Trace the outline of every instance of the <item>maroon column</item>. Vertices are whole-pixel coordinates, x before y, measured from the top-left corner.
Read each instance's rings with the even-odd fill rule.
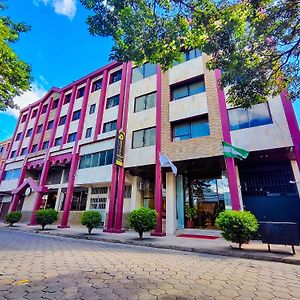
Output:
[[[161,144],[162,116],[161,112],[162,108],[162,73],[160,65],[157,65],[157,88],[156,111],[156,135],[155,170],[155,209],[158,213],[157,224],[155,231],[150,234],[153,236],[164,236],[166,235],[162,228],[162,175],[159,157],[161,150]]]
[[[107,228],[103,231],[112,232],[113,232],[115,220],[116,199],[117,191],[118,177],[118,173],[119,171],[117,166],[116,166],[113,161],[112,170],[112,181],[111,185],[110,198],[108,215]],[[126,78],[127,63],[124,63],[122,69],[122,77],[121,82],[120,97],[118,114],[117,123],[117,129],[121,129],[122,127],[123,110],[124,104],[124,92],[125,88]]]
[[[43,105],[43,104],[41,101],[40,104],[39,103],[37,114],[35,118],[36,118],[34,124],[32,133],[29,143],[28,148],[27,155],[30,153],[31,149],[34,139],[36,133],[39,120],[41,112]]]
[[[18,204],[20,200],[20,196],[19,194],[15,194],[13,197],[13,199],[10,206],[9,211],[9,212],[14,211],[16,211]],[[26,172],[26,168],[25,163],[21,171],[20,177],[18,183],[17,187],[18,186],[22,184],[25,178]]]
[[[91,84],[91,80],[89,77],[86,84],[84,97],[82,107],[81,113],[79,121],[78,127],[75,144],[73,150],[73,158],[71,164],[70,172],[69,177],[66,197],[65,200],[63,213],[61,221],[61,224],[57,227],[60,228],[68,228],[68,220],[71,207],[72,203],[73,195],[75,180],[75,176],[79,160],[79,153],[77,153],[78,149],[78,141],[81,139],[83,130],[85,117],[86,115],[87,107],[90,91]]]
[[[224,141],[231,144],[230,128],[227,110],[226,103],[225,94],[223,90],[219,85],[219,81],[221,78],[221,71],[216,69],[215,74],[216,80],[220,115],[222,128],[223,136]],[[238,192],[237,178],[234,160],[233,158],[225,158],[226,168],[228,177],[228,181],[231,198],[232,210],[240,210],[239,191]]]
[[[121,233],[125,231],[126,230],[122,230],[122,223],[123,211],[124,199],[125,177],[125,173],[124,166],[119,168],[118,189],[117,195],[116,208],[115,223],[113,232],[117,233]],[[128,118],[129,97],[130,87],[132,72],[132,64],[130,61],[128,64],[126,80],[125,94],[124,99],[124,106],[123,121],[122,128],[126,135],[127,128]],[[124,152],[125,150],[126,138],[125,137],[124,146]],[[125,153],[124,156],[125,158]]]
[[[41,192],[37,192],[35,200],[34,206],[31,217],[30,222],[28,225],[33,226],[33,225],[37,225],[35,213],[38,209],[39,211],[42,201],[43,193]],[[47,156],[43,167],[39,184],[41,188],[42,187],[45,187],[46,181],[47,179],[50,166],[50,162],[49,161]]]

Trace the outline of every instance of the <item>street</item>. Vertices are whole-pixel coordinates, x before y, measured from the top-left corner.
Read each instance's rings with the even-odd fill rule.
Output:
[[[0,299],[89,299],[225,299],[300,299],[300,266],[269,262],[242,259],[150,248],[64,238],[25,233],[0,228]]]

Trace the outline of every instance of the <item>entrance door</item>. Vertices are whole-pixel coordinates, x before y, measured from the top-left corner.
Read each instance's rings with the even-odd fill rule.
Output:
[[[106,205],[109,198],[108,187],[98,187],[96,188],[92,188],[90,200],[90,209],[92,210],[96,210],[100,212],[102,217],[102,224],[104,227],[104,225],[106,218],[106,211],[107,209]]]

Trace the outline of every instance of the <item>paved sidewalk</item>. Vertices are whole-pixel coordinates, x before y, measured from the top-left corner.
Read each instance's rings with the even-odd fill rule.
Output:
[[[170,249],[190,252],[211,254],[235,257],[252,259],[287,263],[291,264],[300,265],[300,247],[295,247],[296,255],[292,255],[291,246],[271,245],[271,254],[267,249],[267,245],[255,240],[249,244],[243,245],[243,250],[238,250],[237,245],[227,242],[221,237],[215,240],[176,237],[176,235],[169,235],[165,237],[152,237],[149,233],[145,233],[143,241],[138,239],[138,234],[131,230],[121,234],[104,233],[101,229],[94,229],[91,235],[87,235],[87,228],[80,226],[75,226],[65,229],[58,229],[56,225],[47,226],[46,230],[42,231],[39,226],[27,226],[27,224],[17,224],[13,227],[7,227],[5,223],[0,223],[0,228],[11,230],[21,231],[42,234],[60,236],[64,237],[82,239],[102,241],[106,242],[136,245],[157,248]],[[184,233],[193,234],[199,234],[216,236],[220,236],[219,231],[213,230],[184,230]],[[177,233],[183,233],[182,231]]]

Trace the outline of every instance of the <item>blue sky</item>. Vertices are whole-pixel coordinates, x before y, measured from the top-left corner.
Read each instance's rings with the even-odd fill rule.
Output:
[[[92,37],[89,33],[85,21],[89,12],[84,9],[78,0],[6,0],[9,7],[4,13],[10,16],[16,21],[23,21],[32,26],[32,30],[28,33],[22,35],[20,40],[14,45],[14,49],[22,59],[31,64],[33,77],[32,90],[17,98],[16,101],[20,107],[26,106],[42,97],[44,93],[53,86],[61,87],[108,63],[108,59],[112,43],[109,38]],[[0,113],[0,140],[9,138],[12,134],[17,121],[18,111],[10,111],[4,113]],[[294,104],[298,119],[300,121],[300,101]]]

